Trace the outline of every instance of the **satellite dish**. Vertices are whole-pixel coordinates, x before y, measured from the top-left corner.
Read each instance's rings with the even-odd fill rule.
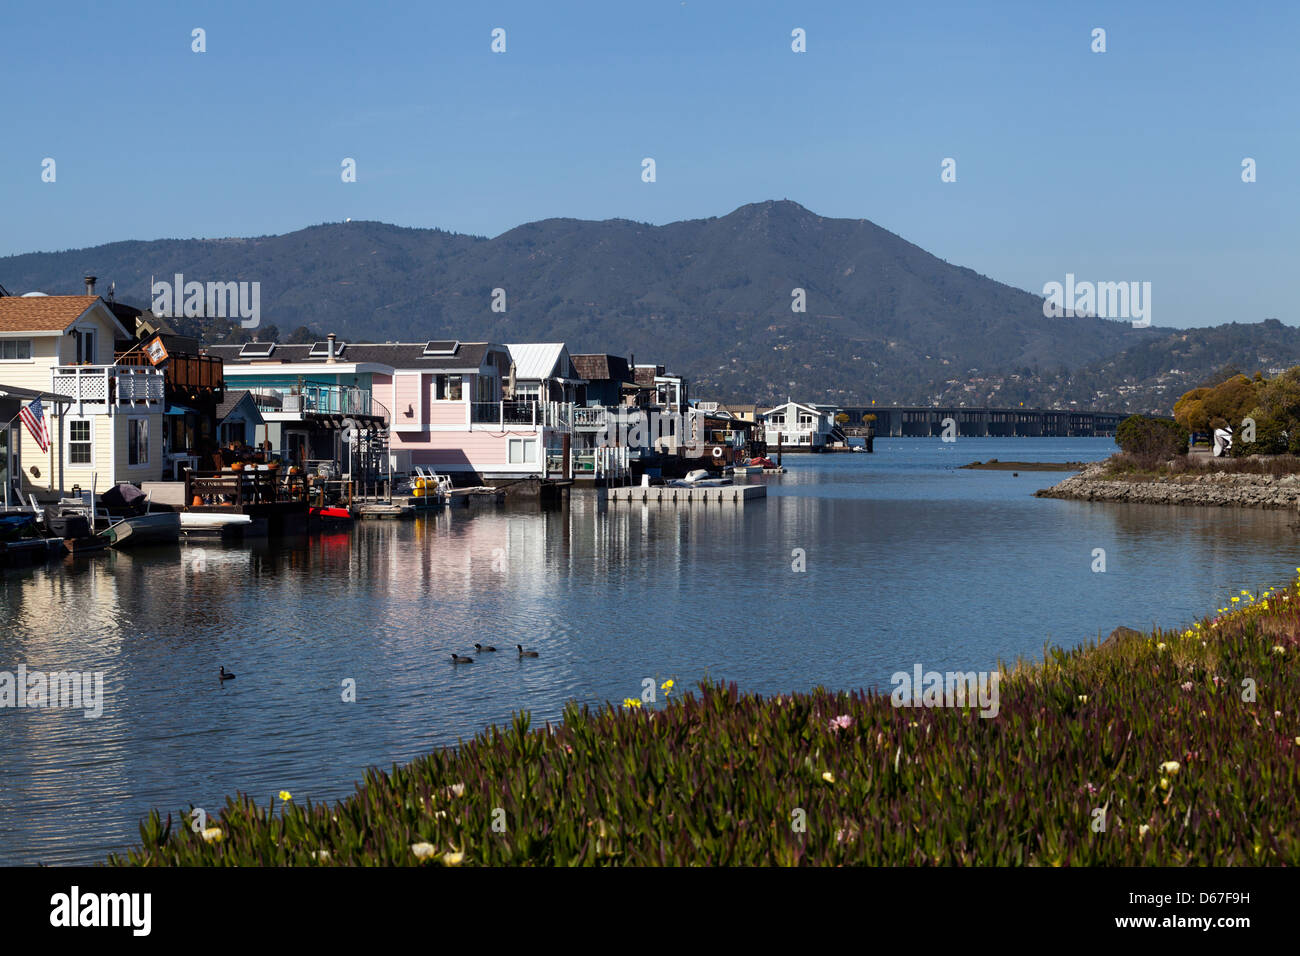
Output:
[[[347,223],[349,223],[353,220],[350,218],[351,217],[345,219],[346,224]]]

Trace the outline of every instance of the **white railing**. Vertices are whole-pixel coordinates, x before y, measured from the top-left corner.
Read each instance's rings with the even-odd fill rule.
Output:
[[[92,406],[91,411],[100,410],[111,413],[113,406],[129,406],[162,404],[165,394],[165,377],[158,369],[129,366],[101,366],[79,365],[75,366],[57,366],[51,369],[51,392],[71,399],[78,405],[78,414],[84,412],[86,404]]]

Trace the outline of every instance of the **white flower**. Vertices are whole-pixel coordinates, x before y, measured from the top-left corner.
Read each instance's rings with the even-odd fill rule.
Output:
[[[433,845],[427,842],[421,842],[411,845],[411,849],[415,856],[420,860],[424,860],[436,855],[436,851]]]

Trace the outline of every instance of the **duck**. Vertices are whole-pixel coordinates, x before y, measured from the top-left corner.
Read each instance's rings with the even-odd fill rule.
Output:
[[[527,651],[522,648],[522,645],[516,644],[520,657],[528,657],[535,658],[539,657],[538,652],[529,650]]]
[[[454,664],[469,663],[473,663],[474,659],[471,657],[458,655],[454,653],[451,656]]]
[[[498,649],[493,646],[484,646],[479,643],[475,643],[475,648],[478,653],[489,652],[496,652]]]
[[[235,679],[236,675],[225,670],[224,665],[221,665],[219,672],[219,680],[222,681],[231,680]]]

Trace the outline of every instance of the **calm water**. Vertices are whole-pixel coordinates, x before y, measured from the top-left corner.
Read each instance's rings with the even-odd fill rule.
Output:
[[[1294,514],[1036,500],[1031,493],[1064,477],[1059,473],[960,471],[953,466],[976,460],[1093,460],[1114,450],[1106,439],[962,439],[953,444],[921,439],[879,440],[876,455],[786,456],[790,474],[771,481],[768,500],[737,508],[602,507],[576,494],[568,511],[462,509],[404,523],[377,522],[276,547],[177,547],[108,555],[0,573],[0,670],[103,670],[106,701],[100,719],[65,711],[0,709],[0,863],[92,862],[136,839],[138,820],[151,808],[220,807],[226,794],[245,791],[262,800],[284,788],[299,798],[335,799],[350,793],[368,765],[388,767],[530,708],[536,721],[558,717],[565,700],[616,701],[639,693],[643,677],[672,678],[683,688],[706,674],[761,692],[880,686],[899,669],[989,669],[997,660],[1038,654],[1046,641],[1072,645],[1122,625],[1178,624],[1213,609],[1238,589],[1285,581],[1300,562]],[[475,640],[503,648],[471,665],[451,666],[450,652],[469,653]],[[1106,549],[1107,573],[1091,573],[1093,548]],[[356,680],[357,702],[342,702],[342,681]],[[517,660],[515,642],[541,651],[538,659]],[[795,548],[806,552],[806,573],[791,571]],[[223,687],[215,677],[220,664],[239,675]]]

